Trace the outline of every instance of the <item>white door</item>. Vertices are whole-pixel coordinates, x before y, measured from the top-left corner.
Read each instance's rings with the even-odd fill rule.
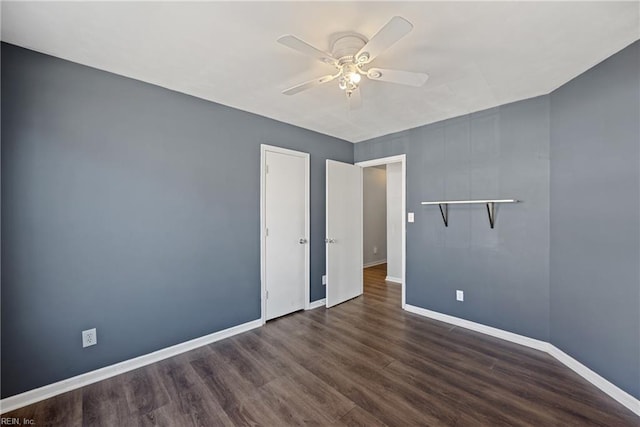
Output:
[[[326,292],[326,306],[330,307],[361,295],[363,291],[362,215],[362,167],[335,161],[327,160],[326,167],[326,273],[327,277]]]
[[[265,260],[265,321],[305,308],[305,303],[307,240],[306,198],[308,157],[280,152],[266,151],[264,156],[265,186],[264,190]]]

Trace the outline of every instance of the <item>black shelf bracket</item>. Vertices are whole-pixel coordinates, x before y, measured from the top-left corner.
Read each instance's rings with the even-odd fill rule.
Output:
[[[486,204],[489,220],[491,230],[492,229],[494,229],[496,211],[496,207],[494,202],[490,202]]]
[[[439,204],[439,208],[446,228],[447,226],[448,228],[448,204]],[[444,210],[443,208],[444,205]]]

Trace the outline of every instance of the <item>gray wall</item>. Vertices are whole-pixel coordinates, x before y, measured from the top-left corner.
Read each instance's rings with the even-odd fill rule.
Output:
[[[365,266],[387,260],[387,205],[386,182],[386,168],[369,167],[363,169],[363,262]],[[374,247],[377,248],[377,253],[374,253]]]
[[[544,340],[549,337],[549,99],[545,96],[512,104],[356,144],[354,160],[359,161],[407,153],[407,212],[415,212],[415,223],[407,223],[407,303]],[[523,203],[499,206],[495,229],[490,229],[485,206],[450,206],[449,227],[445,228],[437,206],[421,206],[420,201],[469,198],[518,198]],[[465,301],[461,303],[455,300],[455,289],[465,290]]]
[[[311,153],[311,300],[323,298],[325,160],[353,161],[353,149],[350,143],[150,85],[2,43],[2,372],[2,398],[258,318],[260,311],[259,210],[259,143],[267,143]],[[81,329],[98,328],[98,346],[81,349]]]
[[[561,349],[634,396],[640,399],[640,101],[640,43],[637,42],[552,93],[551,102],[551,342]]]

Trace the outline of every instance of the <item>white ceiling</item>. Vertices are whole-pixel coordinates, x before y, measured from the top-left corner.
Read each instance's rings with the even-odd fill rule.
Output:
[[[270,2],[139,2],[3,2],[1,37],[3,41],[157,85],[351,141],[356,142],[547,93],[640,38],[640,7],[638,2]],[[335,81],[293,96],[282,95],[280,91],[297,83],[333,72],[332,68],[276,43],[278,36],[291,33],[326,51],[332,34],[351,30],[370,37],[395,14],[404,17],[414,24],[414,31],[372,62],[372,66],[426,72],[431,76],[425,87],[415,88],[366,80],[361,85],[363,108],[350,113]]]

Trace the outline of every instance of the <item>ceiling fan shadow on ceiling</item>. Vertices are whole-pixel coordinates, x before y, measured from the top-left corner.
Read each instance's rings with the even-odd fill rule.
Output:
[[[359,109],[362,104],[360,92],[360,85],[363,75],[371,80],[407,85],[417,87],[424,85],[428,78],[427,74],[399,70],[375,68],[368,68],[369,64],[380,54],[406,35],[412,30],[413,26],[410,22],[399,16],[395,16],[386,24],[369,40],[357,33],[343,33],[332,42],[331,53],[320,50],[297,37],[289,34],[281,36],[277,41],[288,47],[336,68],[336,72],[294,86],[283,91],[284,95],[293,95],[311,88],[337,79],[339,88],[344,91],[348,102],[349,109]]]

